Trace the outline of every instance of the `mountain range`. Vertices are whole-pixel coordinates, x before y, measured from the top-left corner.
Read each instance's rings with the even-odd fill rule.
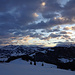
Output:
[[[10,45],[6,46],[0,47],[0,63],[8,63],[16,59],[21,58],[22,60],[29,61],[33,61],[34,63],[39,62],[43,62],[56,65],[58,67],[56,68],[67,69],[71,69],[73,72],[75,69],[75,46],[73,45],[67,46],[63,46],[49,47],[45,47],[31,46],[17,45]]]

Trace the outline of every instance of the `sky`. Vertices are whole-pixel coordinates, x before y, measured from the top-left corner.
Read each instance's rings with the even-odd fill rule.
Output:
[[[0,0],[0,46],[11,45],[35,45],[49,47],[53,47],[60,44],[71,44],[69,43],[74,44],[75,42],[75,32],[74,34],[75,30],[75,0]]]

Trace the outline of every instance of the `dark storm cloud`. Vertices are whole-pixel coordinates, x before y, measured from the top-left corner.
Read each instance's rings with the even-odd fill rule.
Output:
[[[43,17],[46,18],[53,18],[57,16],[58,16],[58,14],[52,13],[50,14],[43,14]]]
[[[60,37],[62,35],[58,34],[54,34],[52,32],[49,36],[53,38]]]
[[[47,0],[46,3],[46,7],[45,8],[47,9],[44,9],[45,14],[46,13],[51,12],[55,13],[53,12],[59,11],[63,8],[59,6],[61,5],[56,1],[58,0]]]
[[[25,29],[43,29],[47,28],[48,24],[46,21],[46,23],[42,21],[40,23],[36,24],[35,23],[27,26],[26,27]]]
[[[33,24],[29,26],[27,26],[27,28],[32,29],[44,29],[58,25],[61,25],[71,23],[69,22],[71,21],[58,19],[54,20],[56,19],[51,19],[51,20],[45,23],[44,21],[43,23],[43,21],[37,24]]]
[[[49,40],[53,38],[62,37],[60,36],[62,35],[58,34],[54,33],[56,34],[52,33],[47,37],[41,39],[44,40]]]
[[[47,37],[41,38],[39,39],[45,40],[49,40],[54,38],[58,39],[59,38],[63,39],[67,41],[68,40],[72,40],[71,35],[67,35],[69,34],[73,34],[70,32],[62,31],[58,33],[52,33]]]
[[[4,12],[2,13],[4,14],[0,16],[0,19],[1,17],[3,22],[7,21],[5,22],[10,22],[10,19],[11,21],[12,22],[13,20],[14,22],[15,23],[14,19],[15,21],[16,18],[16,23],[17,23],[21,25],[24,25],[24,23],[28,23],[34,20],[33,15],[32,17],[32,13],[36,12],[36,10],[37,10],[39,6],[40,0],[36,1],[34,0],[30,1],[32,0],[16,0],[12,1],[14,0],[10,0],[4,1],[6,0],[0,0],[0,9],[6,8],[5,9],[3,9],[7,11],[2,12],[4,11],[0,10],[0,13]],[[12,21],[11,19],[13,19]]]
[[[15,30],[16,29],[17,30],[21,29],[22,31],[23,28],[27,28],[25,26],[30,22],[32,22],[36,19],[33,17],[33,13],[35,13],[39,6],[40,2],[40,0],[6,0],[8,1],[4,0],[0,0],[0,36],[3,36],[1,35],[6,36],[8,34],[9,37],[10,35],[10,31],[8,31],[12,29]],[[11,33],[13,32],[12,30]]]
[[[41,39],[43,37],[41,36],[45,36],[43,34],[35,33],[36,34],[31,34],[30,37],[38,38]]]
[[[71,36],[65,34],[65,35],[62,36],[62,39],[70,40],[71,38]]]
[[[63,11],[62,15],[69,18],[70,19],[74,17],[75,17],[75,0],[70,0],[64,7],[64,13]]]
[[[67,18],[68,20],[68,24],[74,24],[75,22],[75,0],[69,0],[69,2],[67,2],[67,3],[64,7],[64,9],[62,13],[61,13],[63,17]]]
[[[44,23],[42,22],[36,25],[36,27],[33,23],[30,27],[26,25],[30,22],[33,22],[35,20],[33,16],[32,17],[32,13],[37,12],[35,11],[40,11],[42,10],[38,8],[40,8],[41,1],[39,0],[16,0],[12,1],[14,0],[10,0],[4,1],[6,0],[0,0],[0,14],[2,12],[5,14],[0,16],[0,21],[1,23],[5,23],[7,25],[2,25],[5,26],[9,25],[10,28],[12,28],[13,30],[14,26],[12,27],[10,27],[14,23],[16,29],[18,26],[19,28],[22,27],[33,29],[46,28],[51,26],[61,24],[68,23],[71,21],[65,21],[67,20],[63,21],[58,19],[56,20],[55,20],[52,18],[59,15],[54,12],[57,12],[62,11],[62,8],[59,3],[55,0],[48,0],[46,1],[46,5],[42,13],[43,17],[46,18],[51,18],[51,19],[48,23]],[[64,9],[64,13],[66,10],[65,9],[66,9],[69,7],[65,8],[66,7],[65,5]],[[68,2],[67,5],[69,4]],[[71,0],[73,1],[75,0]],[[71,3],[73,3],[72,1]]]
[[[72,34],[72,32],[62,31],[61,30],[60,34]]]
[[[50,21],[46,22],[41,21],[40,23],[36,24],[35,23],[30,25],[26,26],[26,29],[45,29],[50,28],[57,25],[62,25],[60,24],[64,25],[62,24],[67,24],[71,21],[66,20],[56,19],[50,19]]]
[[[60,12],[61,16],[59,16],[59,13],[54,13],[54,11],[52,10],[48,10],[47,13],[43,13],[43,17],[51,20],[48,22],[48,26],[46,27],[51,27],[57,25],[71,24],[74,24],[75,22],[75,0],[69,0],[64,7],[60,7],[60,5],[58,3],[57,6],[55,8],[53,7],[55,11]],[[58,16],[62,18],[62,19],[59,18],[53,19],[54,17],[58,17]],[[56,3],[56,2],[55,1],[55,3]],[[58,6],[59,6],[59,7],[58,8]],[[50,9],[50,8],[49,7],[49,9]],[[60,10],[60,8],[61,8],[61,9]],[[47,9],[46,8],[46,10],[47,10]],[[56,11],[56,9],[57,9],[57,10]],[[49,11],[49,12],[48,13],[48,11]],[[52,13],[52,11],[53,11],[53,12]]]
[[[48,28],[41,31],[42,32],[48,32],[46,33],[53,32],[59,32],[60,30],[60,26],[57,26],[57,27],[53,29],[54,28]]]
[[[0,44],[4,43],[2,42],[4,41],[0,40]]]
[[[0,12],[6,12],[15,7],[18,7],[25,6],[30,9],[33,10],[31,9],[35,10],[35,9],[39,4],[40,0],[34,1],[36,0],[0,0]],[[33,7],[34,6],[36,7]]]
[[[52,42],[54,43],[58,43],[59,44],[63,42],[60,41],[58,42]]]
[[[25,31],[18,31],[14,33],[14,37],[21,36],[25,36],[29,35],[31,37],[36,38],[40,38],[44,35],[41,33],[40,34],[33,30],[27,30]]]
[[[3,14],[1,15],[0,16],[0,21],[1,23],[5,23],[7,25],[2,25],[5,26],[9,25],[10,28],[11,24],[12,26],[14,22],[15,28],[24,26],[25,25],[26,26],[29,22],[33,22],[35,19],[32,14],[36,12],[37,11],[41,11],[41,7],[40,9],[41,6],[40,6],[42,2],[43,1],[37,0],[16,0],[12,1],[14,0],[10,0],[4,1],[6,0],[0,0],[0,14]],[[44,8],[43,14],[47,12],[51,12],[52,11],[53,12],[57,10],[60,10],[60,6],[59,5],[56,1],[57,0],[49,0],[51,1],[47,0],[46,3],[47,3],[46,8],[45,10]],[[44,27],[45,27],[45,25],[41,23],[39,23],[36,27],[37,29],[40,28],[40,24],[42,24],[41,28]],[[50,17],[54,16],[57,14],[53,14],[51,15],[50,16]],[[33,26],[33,28],[35,28],[34,25]],[[12,30],[14,27],[13,25]],[[32,26],[30,27],[31,29],[32,27]]]

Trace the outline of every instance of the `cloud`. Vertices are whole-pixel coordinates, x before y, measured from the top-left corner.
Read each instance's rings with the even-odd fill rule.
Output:
[[[60,37],[61,35],[53,33],[52,32],[49,36],[53,38]]]
[[[8,1],[2,0],[0,0],[0,28],[4,30],[6,30],[6,32],[10,29],[22,29],[20,30],[25,29],[37,29],[44,28],[48,26],[47,23],[42,22],[37,24],[35,24],[35,23],[30,25],[29,27],[28,24],[29,23],[31,23],[37,19],[32,15],[37,12],[43,13],[42,14],[42,15],[47,12],[50,11],[52,11],[50,10],[54,11],[59,10],[60,10],[60,6],[59,5],[56,1],[56,0],[49,1],[49,0],[46,1],[46,7],[42,12],[41,9],[42,9],[41,5],[42,1],[38,0],[31,0],[33,1],[27,0],[20,0],[22,1],[18,0],[14,0],[16,1],[10,0],[6,0]],[[53,15],[55,15],[54,13]],[[52,8],[49,8],[50,7]],[[47,8],[47,11],[46,10]],[[55,10],[53,10],[52,9],[53,9]]]
[[[74,15],[75,9],[75,3],[74,5],[75,1],[75,0],[69,0],[65,6],[64,7],[64,11],[62,12],[62,16],[68,18],[71,22],[69,23],[75,23],[75,13]]]
[[[74,11],[75,7],[75,1],[73,0],[68,1],[66,4],[65,3],[63,8],[57,0],[48,0],[44,1],[40,0],[6,0],[8,1],[4,0],[0,0],[0,39],[4,40],[2,41],[4,42],[0,42],[1,45],[1,43],[6,44],[4,43],[9,44],[11,43],[11,41],[19,39],[18,40],[19,44],[20,42],[19,43],[20,39],[23,43],[23,40],[22,39],[24,38],[25,40],[29,40],[29,39],[30,38],[36,38],[48,40],[52,38],[55,38],[63,36],[62,38],[68,38],[70,37],[66,35],[67,34],[71,34],[71,32],[67,32],[64,30],[71,30],[75,31],[75,26],[69,27],[65,27],[63,30],[65,31],[61,31],[61,27],[58,25],[70,24],[74,24],[75,22],[75,12],[74,14],[75,10]],[[36,30],[40,30],[40,29],[44,30],[42,31],[37,33]],[[49,36],[47,37],[45,36],[46,32]],[[58,26],[54,28],[53,28],[54,26]],[[56,32],[54,33],[56,34],[52,33],[52,32]],[[57,31],[59,34],[56,33]],[[19,37],[23,37],[23,38],[21,38]],[[43,31],[43,35],[42,33]],[[60,35],[61,33],[62,35]],[[64,35],[62,34],[66,34]],[[28,37],[26,36],[30,36]],[[25,38],[28,38],[28,39],[27,39]],[[13,37],[15,38],[12,38]]]
[[[75,38],[73,38],[70,40],[74,42],[75,40]]]
[[[40,38],[38,39],[43,38],[41,37],[45,35],[44,34],[34,33],[36,34],[31,34],[30,37],[36,38]]]
[[[0,3],[2,3],[0,9],[1,7],[1,9],[5,7],[6,11],[2,13],[4,14],[0,16],[1,18],[0,17],[1,20],[0,21],[5,24],[3,24],[1,25],[8,27],[9,26],[8,30],[9,28],[13,29],[16,28],[17,29],[21,29],[22,27],[25,28],[23,27],[27,28],[32,28],[31,29],[33,28],[38,29],[43,28],[47,28],[55,25],[68,23],[71,21],[67,21],[65,17],[63,22],[62,20],[64,19],[57,18],[56,20],[52,19],[60,14],[58,14],[54,12],[62,11],[62,8],[59,3],[55,0],[50,1],[48,0],[46,2],[45,8],[44,8],[43,12],[41,11],[40,4],[43,3],[39,0],[38,1],[32,0],[33,1],[25,0],[21,0],[23,1],[18,0],[12,1],[14,0],[8,1],[10,0],[5,1],[1,0]],[[37,12],[37,11],[41,13],[42,13],[43,17],[45,18],[49,18],[50,20],[50,21],[46,23],[42,22],[37,24],[38,25],[34,24],[30,25],[30,27],[28,25],[28,23],[30,23],[34,21],[35,21],[35,17],[32,16],[32,14]],[[1,13],[3,11],[1,10],[0,10]],[[64,11],[65,13],[65,9],[64,7]],[[37,26],[34,26],[35,25]]]
[[[28,35],[29,36],[17,37],[13,37],[9,38],[12,40],[10,40],[10,44],[14,44],[13,45],[17,44],[20,45],[18,44],[23,45],[21,44],[25,45],[30,44],[28,42],[33,39],[33,38]]]
[[[52,9],[48,14],[48,10],[46,14],[45,12],[43,15],[44,18],[51,19],[47,22],[46,26],[47,24],[47,27],[50,27],[58,25],[70,24],[74,24],[75,22],[75,13],[74,15],[75,9],[74,11],[75,7],[75,3],[74,5],[75,1],[73,0],[68,0],[66,4],[65,3],[64,7],[59,7],[58,8],[56,7],[58,11],[61,11],[59,12],[61,13],[57,12],[59,13],[55,13],[54,10],[52,13]],[[62,9],[60,10],[59,8],[60,8]],[[55,8],[53,9],[55,10]]]
[[[75,26],[70,26],[72,27],[64,27],[64,30],[71,30],[75,31]]]
[[[52,11],[50,12],[53,12],[58,11],[62,9],[62,6],[61,8],[59,3],[58,5],[58,2],[55,0],[50,0],[52,1],[48,0],[46,2],[46,3],[44,11],[44,13]]]
[[[61,35],[60,34],[52,33],[47,37],[41,39],[44,40],[51,40],[49,39],[61,37]]]
[[[72,32],[61,31],[60,34],[72,34]]]
[[[4,43],[2,42],[4,41],[0,40],[0,44]]]
[[[40,32],[48,32],[46,33],[53,32],[59,32],[61,27],[59,26],[55,27],[57,28],[50,28],[44,29]]]
[[[63,40],[67,41],[68,40],[69,41],[73,39],[71,36],[72,36],[72,33],[70,32],[64,31],[62,31],[58,33],[49,33],[51,34],[47,37],[41,38],[41,40],[48,40],[48,41],[52,39],[57,39],[59,40],[57,41]],[[57,40],[55,40],[55,41],[56,41]],[[60,42],[58,42],[58,43],[59,43]]]
[[[33,0],[32,1],[28,0],[20,0],[22,1],[18,0],[14,0],[16,1],[10,0],[6,0],[8,1],[2,0],[0,0],[0,28],[7,31],[6,32],[8,31],[6,30],[13,29],[21,29],[21,28],[26,26],[27,24],[28,26],[28,23],[35,21],[35,18],[32,14],[36,12],[39,7],[40,1],[40,0],[37,1]]]
[[[71,38],[72,37],[68,35],[64,35],[60,37],[63,39],[70,40]]]
[[[40,23],[36,24],[36,23],[26,26],[26,28],[31,29],[45,29],[50,28],[54,26],[66,24],[70,24],[68,23],[72,22],[66,19],[63,20],[59,18],[55,19],[50,19],[49,21],[45,22],[41,21]]]
[[[44,19],[45,18],[49,18],[47,19],[53,18],[59,15],[55,13],[49,13],[47,14],[43,14]]]

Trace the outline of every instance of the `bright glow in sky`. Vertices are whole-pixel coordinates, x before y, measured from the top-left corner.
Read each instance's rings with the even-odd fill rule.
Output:
[[[44,6],[47,4],[44,2],[43,1],[41,5]]]
[[[38,17],[40,16],[36,13],[32,14],[35,16],[33,17]]]

